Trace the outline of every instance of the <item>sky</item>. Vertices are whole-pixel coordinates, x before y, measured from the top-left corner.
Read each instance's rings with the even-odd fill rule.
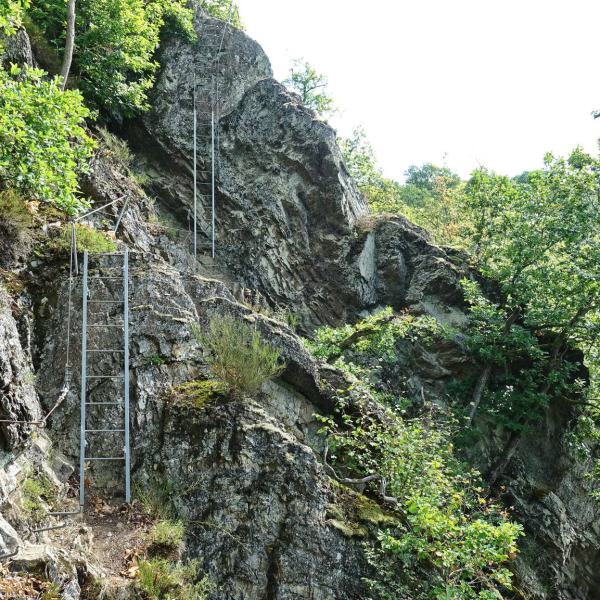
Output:
[[[594,0],[375,0],[236,0],[248,34],[260,43],[271,60],[276,78],[283,81],[294,58],[304,58],[329,79],[329,91],[340,111],[329,122],[345,137],[357,126],[364,127],[385,175],[402,181],[409,165],[428,162],[449,167],[464,177],[480,165],[510,176],[540,167],[547,151],[562,156],[578,145],[595,153],[600,135],[600,119],[594,121],[590,112],[600,108],[600,2]]]

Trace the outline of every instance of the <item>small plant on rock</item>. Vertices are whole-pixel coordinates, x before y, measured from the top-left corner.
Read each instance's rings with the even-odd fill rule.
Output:
[[[211,404],[226,392],[225,387],[220,381],[210,380],[197,380],[186,382],[172,388],[168,395],[167,400],[175,405],[199,409],[203,408]]]
[[[184,529],[183,523],[179,521],[161,520],[154,524],[148,535],[148,551],[150,555],[169,557],[178,553],[181,548],[183,543]]]
[[[191,561],[185,564],[179,563],[172,563],[164,559],[153,559],[151,560],[140,560],[139,565],[139,578],[137,584],[138,588],[146,594],[149,600],[205,600],[210,592],[214,591],[215,587],[206,575],[199,581],[194,584],[194,580],[197,576],[198,566],[198,561]]]
[[[117,248],[116,243],[105,234],[91,227],[85,225],[76,224],[77,252],[87,251],[92,254],[97,253],[114,252]],[[70,251],[71,241],[71,232],[70,227],[65,227],[59,236],[49,241],[46,246],[49,251],[58,255],[68,255]]]
[[[280,352],[270,344],[263,341],[256,328],[230,316],[217,316],[212,319],[207,333],[200,332],[197,327],[192,331],[205,349],[209,351],[208,361],[214,375],[226,385],[231,393],[236,396],[245,395],[251,396],[257,394],[263,383],[279,375],[285,367],[280,364]]]

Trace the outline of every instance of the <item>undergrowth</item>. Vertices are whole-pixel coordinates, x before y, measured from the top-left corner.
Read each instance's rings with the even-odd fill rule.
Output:
[[[92,254],[114,252],[117,248],[115,241],[102,232],[88,226],[80,224],[76,224],[77,251],[80,253],[86,251]],[[69,255],[71,244],[71,231],[70,226],[65,226],[58,236],[48,241],[45,248],[50,252],[60,256]]]
[[[360,478],[376,474],[384,477],[387,484],[385,495],[394,498],[393,510],[397,517],[397,523],[380,522],[376,542],[365,542],[367,556],[378,575],[367,582],[373,598],[417,600],[490,600],[511,587],[511,574],[506,566],[517,554],[516,540],[523,534],[521,526],[511,521],[509,514],[487,496],[478,473],[456,457],[452,443],[457,425],[450,419],[434,421],[424,417],[407,420],[394,408],[372,401],[382,396],[369,384],[369,376],[383,365],[398,362],[399,341],[417,342],[426,346],[448,333],[432,318],[407,314],[395,315],[391,309],[384,309],[353,325],[317,330],[314,341],[306,343],[316,356],[329,361],[353,375],[347,388],[336,390],[337,405],[334,416],[319,416],[330,453],[330,459],[340,477]],[[380,495],[376,482],[371,482],[366,492],[373,496]]]

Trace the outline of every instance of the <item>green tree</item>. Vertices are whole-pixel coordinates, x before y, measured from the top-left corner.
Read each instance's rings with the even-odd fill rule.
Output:
[[[500,353],[521,323],[537,337],[543,360],[528,383],[528,392],[547,404],[552,397],[564,396],[565,386],[572,377],[569,367],[563,357],[567,350],[577,346],[584,349],[595,343],[599,334],[598,311],[600,303],[600,161],[577,148],[567,159],[546,155],[544,169],[529,173],[525,182],[496,175],[484,169],[475,172],[467,186],[464,201],[468,217],[470,245],[477,265],[483,274],[499,283],[503,301],[498,307],[501,316],[487,322],[497,341],[489,345],[471,401],[471,420],[481,401],[486,399],[486,391],[496,369],[504,360],[493,355]],[[516,448],[519,437],[517,432],[512,438],[492,477],[499,472]],[[519,420],[521,427],[537,412],[533,409],[529,415],[525,410]],[[508,388],[505,405],[510,408],[512,391]],[[493,398],[497,390],[492,389],[487,398]]]
[[[303,59],[296,59],[293,63],[288,77],[283,83],[292,91],[298,94],[301,98],[304,105],[313,110],[320,116],[323,117],[331,114],[335,111],[332,98],[328,95],[326,90],[328,83],[326,76],[318,73],[312,65]]]
[[[440,180],[443,180],[448,188],[456,187],[461,181],[459,176],[446,167],[439,167],[430,163],[426,163],[421,166],[412,165],[405,171],[406,185],[413,185],[418,188],[426,190],[433,193],[438,185]]]
[[[78,173],[85,170],[93,149],[93,142],[84,129],[84,121],[89,114],[78,91],[62,91],[60,78],[46,79],[43,71],[36,69],[20,69],[14,65],[9,73],[0,69],[0,188],[17,190],[22,196],[48,203],[73,215],[87,204],[78,196]]]
[[[116,115],[130,116],[148,108],[147,95],[153,84],[158,65],[154,58],[160,42],[160,34],[167,26],[181,33],[188,39],[194,39],[191,9],[187,8],[185,0],[81,0],[78,4],[75,26],[75,49],[73,61],[74,72],[79,86],[89,102]],[[65,47],[66,35],[64,24],[67,20],[67,4],[62,0],[32,0],[30,14],[33,21],[42,31],[45,37],[58,51]]]
[[[212,16],[220,19],[226,21],[230,18],[231,24],[238,29],[244,29],[244,27],[240,17],[239,8],[236,3],[231,0],[204,0],[202,7],[206,12]]]
[[[367,199],[370,207],[376,213],[400,214],[430,231],[437,242],[445,244],[462,245],[461,228],[464,216],[459,199],[463,189],[463,185],[458,176],[446,168],[435,167],[429,163],[419,167],[413,166],[407,171],[408,181],[405,185],[384,176],[378,165],[371,145],[363,128],[357,128],[348,139],[341,139],[341,147],[348,170]]]

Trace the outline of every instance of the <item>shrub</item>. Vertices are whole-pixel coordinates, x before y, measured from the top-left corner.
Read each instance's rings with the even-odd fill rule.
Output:
[[[77,252],[101,253],[112,252],[117,249],[116,243],[103,233],[85,225],[76,224]],[[71,244],[71,233],[70,226],[66,226],[59,236],[50,240],[46,246],[48,250],[59,255],[69,255]]]
[[[28,7],[28,0],[4,0],[0,5],[0,36],[7,35],[11,35],[15,33],[16,29],[20,26],[24,9]],[[3,46],[1,38],[0,41],[0,53],[2,52]]]
[[[202,7],[212,16],[219,19],[224,20],[228,19],[231,4],[232,4],[231,0],[205,0]],[[231,24],[235,27],[243,30],[244,28],[239,15],[239,8],[235,2],[231,8],[232,13],[231,18]]]
[[[9,72],[0,69],[0,187],[9,187],[21,194],[50,204],[70,214],[74,214],[87,205],[78,195],[78,173],[85,171],[94,146],[93,142],[84,129],[84,119],[89,116],[79,92],[71,90],[61,91],[59,78],[46,79],[42,70],[27,68],[23,71],[14,65]]]
[[[194,333],[204,348],[209,351],[208,361],[214,375],[225,384],[234,395],[246,394],[251,395],[256,394],[260,389],[263,383],[275,377],[281,373],[284,367],[279,364],[280,352],[270,344],[263,342],[259,333],[255,328],[230,316],[218,316],[211,320],[208,333],[204,334],[195,329]]]
[[[478,473],[462,464],[454,457],[449,432],[418,421],[407,422],[389,409],[385,421],[363,412],[351,415],[344,411],[345,402],[342,398],[339,407],[339,419],[321,417],[333,451],[332,458],[343,469],[362,477],[376,473],[385,477],[388,485],[387,493],[396,497],[405,527],[381,528],[379,535],[379,550],[399,564],[398,572],[403,571],[402,566],[432,565],[436,573],[429,596],[411,596],[415,598],[455,598],[465,600],[485,597],[478,593],[493,589],[494,583],[509,587],[511,575],[503,565],[516,554],[516,540],[523,533],[520,525],[511,522],[500,508],[483,495]]]

